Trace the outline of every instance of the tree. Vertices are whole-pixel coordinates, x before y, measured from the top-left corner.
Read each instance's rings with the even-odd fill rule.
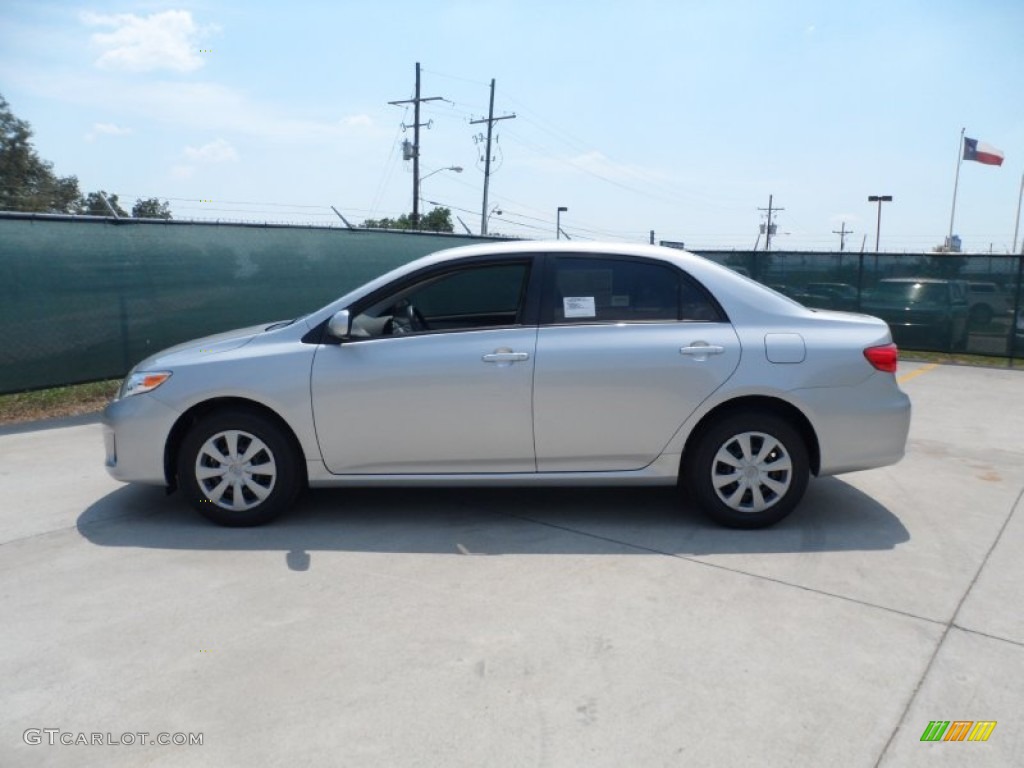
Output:
[[[76,211],[80,197],[77,176],[57,177],[53,171],[52,164],[41,159],[30,141],[32,133],[29,123],[16,117],[11,111],[8,103],[0,94],[0,210],[61,213],[72,213]]]
[[[150,198],[146,199],[137,199],[132,209],[132,218],[155,218],[168,220],[172,219],[172,213],[168,202],[161,203],[159,199],[155,198]]]
[[[445,206],[440,208],[435,208],[428,214],[421,218],[421,229],[437,232],[453,232],[454,228],[452,222],[450,209]]]
[[[368,219],[363,222],[362,227],[371,228],[410,230],[442,232],[454,232],[450,208],[444,207],[433,209],[430,213],[420,216],[419,226],[414,227],[410,214],[403,214],[397,218]]]
[[[116,212],[119,217],[128,217],[129,215],[118,203],[118,196],[115,194],[107,194],[104,189],[97,192],[92,192],[82,198],[77,212],[83,214],[101,216],[111,216],[110,209],[103,203],[103,197],[105,196],[110,205]]]
[[[365,228],[396,229],[405,229],[409,226],[399,226],[399,220],[385,217],[380,219],[365,219],[361,226]],[[407,225],[407,218],[404,214],[401,218],[406,220]]]

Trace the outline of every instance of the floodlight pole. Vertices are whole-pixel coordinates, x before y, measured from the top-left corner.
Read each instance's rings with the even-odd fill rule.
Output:
[[[560,239],[561,235],[561,230],[560,221],[561,213],[568,211],[568,208],[564,206],[558,206],[556,214],[556,240]]]
[[[881,209],[883,202],[891,202],[894,198],[890,195],[872,195],[868,197],[868,202],[876,202],[878,209],[876,225],[876,237],[875,252],[879,252],[880,232]]]

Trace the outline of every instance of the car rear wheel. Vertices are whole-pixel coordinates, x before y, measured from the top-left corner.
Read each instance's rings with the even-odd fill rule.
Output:
[[[287,434],[274,421],[258,413],[233,409],[214,413],[198,422],[187,435],[182,444],[178,462],[179,484],[191,504],[204,516],[217,524],[236,527],[260,525],[277,517],[291,505],[301,487],[301,477],[297,452]]]
[[[804,496],[809,476],[808,450],[798,431],[782,418],[774,414],[761,412],[742,412],[727,416],[712,424],[702,435],[685,469],[685,481],[701,508],[718,523],[735,528],[758,528],[774,524],[789,514]]]

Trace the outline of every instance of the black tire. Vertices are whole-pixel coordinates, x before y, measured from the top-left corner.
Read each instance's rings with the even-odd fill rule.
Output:
[[[180,488],[192,505],[209,520],[222,526],[241,527],[261,525],[277,517],[291,506],[302,486],[301,455],[289,435],[273,420],[256,412],[240,409],[227,409],[210,414],[195,425],[183,440],[178,459],[178,475]],[[247,459],[244,465],[239,459]]]
[[[807,448],[799,432],[782,417],[763,411],[744,411],[727,415],[712,424],[700,434],[683,470],[685,484],[697,503],[713,520],[727,527],[749,529],[765,527],[776,523],[792,512],[804,495],[810,474]],[[720,452],[727,452],[736,463],[722,461]],[[760,462],[755,461],[766,447],[769,451]],[[723,483],[734,474],[736,482]],[[742,471],[751,473],[743,478]],[[749,450],[743,450],[745,441]]]

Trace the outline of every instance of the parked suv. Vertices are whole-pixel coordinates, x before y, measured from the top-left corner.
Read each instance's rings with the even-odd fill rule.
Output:
[[[931,278],[884,278],[862,301],[862,312],[884,319],[889,325],[894,339],[901,347],[949,350],[965,348],[968,335],[968,286],[966,281]]]
[[[816,306],[829,309],[852,311],[857,308],[857,290],[855,286],[846,283],[830,282],[813,282],[806,285],[807,294],[824,297],[824,303]]]
[[[986,325],[991,322],[994,317],[1004,316],[1012,310],[1013,301],[998,284],[991,282],[973,282],[968,282],[969,321],[973,327]]]

